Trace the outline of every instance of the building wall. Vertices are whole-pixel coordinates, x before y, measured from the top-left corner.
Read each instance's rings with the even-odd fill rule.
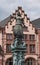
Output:
[[[18,11],[14,13],[17,14],[17,12],[19,12],[21,13],[21,17],[24,18],[24,25],[29,28],[25,31],[23,31],[24,36],[26,33],[28,36],[31,35],[35,35],[35,40],[33,40],[33,41],[29,39],[23,41],[27,42],[25,43],[28,44],[28,53],[26,53],[25,58],[26,59],[30,57],[35,58],[33,59],[38,60],[38,54],[40,51],[39,49],[40,47],[38,47],[39,46],[38,43],[38,35],[36,35],[35,30],[35,26],[34,28],[31,22],[30,24],[30,18],[29,20],[26,14],[25,14],[23,10],[19,8]],[[4,60],[3,64],[5,65],[7,59],[11,57],[12,57],[12,53],[8,53],[6,52],[6,48],[7,42],[9,44],[13,42],[14,38],[13,31],[13,25],[14,27],[16,23],[16,19],[12,18],[10,19],[12,20],[8,21],[8,22],[5,26],[5,30],[3,31],[5,31],[2,35],[2,31],[0,31],[0,46],[1,44],[4,51],[4,56],[3,60]],[[31,44],[35,44],[35,53],[30,53],[29,48],[30,50],[29,45]],[[13,35],[13,39],[11,40],[7,40],[6,36],[8,35],[6,34],[12,34]],[[14,16],[14,14],[13,14],[10,16]],[[38,48],[37,50],[37,46]],[[39,40],[40,40],[40,39],[39,38]],[[40,42],[39,41],[39,43],[40,43]],[[16,15],[15,15],[15,16],[16,16]]]
[[[39,50],[39,56],[40,54],[40,28],[38,31],[38,35],[39,45],[38,44]]]
[[[0,29],[0,44],[2,47],[2,31]]]
[[[34,41],[27,40],[26,42],[29,46],[30,44],[35,44],[36,45],[36,34],[35,34],[35,28],[32,26],[32,24],[31,24],[29,19],[27,20],[27,16],[22,15],[22,17],[24,17],[24,24],[25,26],[28,27],[28,30],[25,31],[23,31],[23,33],[24,35],[27,34],[27,35],[30,35],[30,34],[33,35],[34,34],[35,35],[35,40]],[[5,31],[7,35],[7,33],[12,33],[13,34],[12,27],[15,26],[16,23],[16,20],[13,18],[13,19],[11,19],[12,22],[11,22],[11,24],[10,24],[10,21],[7,23],[7,25],[5,26]],[[35,51],[35,54],[33,54],[33,56],[31,54],[30,57],[34,57],[35,58],[36,57],[37,58],[37,55],[36,55],[37,50]],[[19,10],[21,14],[22,10]],[[5,58],[7,58],[8,55],[7,54]],[[28,51],[28,54],[30,54],[30,52]],[[36,49],[36,48],[35,48]],[[9,55],[10,56],[10,55]],[[28,55],[29,56],[29,55]],[[36,56],[35,55],[36,55]],[[27,57],[26,58],[27,58]]]

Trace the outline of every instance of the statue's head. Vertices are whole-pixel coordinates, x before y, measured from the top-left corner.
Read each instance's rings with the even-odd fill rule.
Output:
[[[18,12],[16,16],[16,25],[15,25],[13,30],[14,34],[15,37],[22,38],[23,36],[23,29],[22,25],[23,21],[22,22],[23,18],[22,20],[20,13]]]

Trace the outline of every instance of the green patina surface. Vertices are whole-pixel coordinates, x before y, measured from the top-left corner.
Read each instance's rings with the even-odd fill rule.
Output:
[[[17,14],[16,19],[16,21],[17,19],[16,24],[13,31],[14,33],[15,38],[13,43],[11,45],[11,50],[13,54],[13,65],[24,65],[24,54],[26,51],[26,45],[24,41],[22,41],[23,35],[23,31],[22,22],[23,22],[21,17],[19,17],[21,16]],[[20,13],[19,12],[19,14],[20,14]]]

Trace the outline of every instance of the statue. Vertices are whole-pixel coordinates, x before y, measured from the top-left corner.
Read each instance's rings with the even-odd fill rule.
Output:
[[[13,54],[13,65],[23,65],[24,59],[24,54],[26,50],[26,45],[24,41],[22,40],[23,38],[23,25],[22,27],[23,23],[22,19],[19,12],[18,14],[17,12],[16,21],[17,19],[16,24],[13,31],[14,33],[15,38],[13,43],[11,45],[11,50]]]

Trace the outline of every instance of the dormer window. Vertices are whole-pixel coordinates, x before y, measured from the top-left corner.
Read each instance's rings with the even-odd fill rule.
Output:
[[[28,27],[24,26],[23,29],[23,31],[27,31],[28,29]]]
[[[8,40],[12,40],[13,39],[12,34],[6,34],[6,39]]]

